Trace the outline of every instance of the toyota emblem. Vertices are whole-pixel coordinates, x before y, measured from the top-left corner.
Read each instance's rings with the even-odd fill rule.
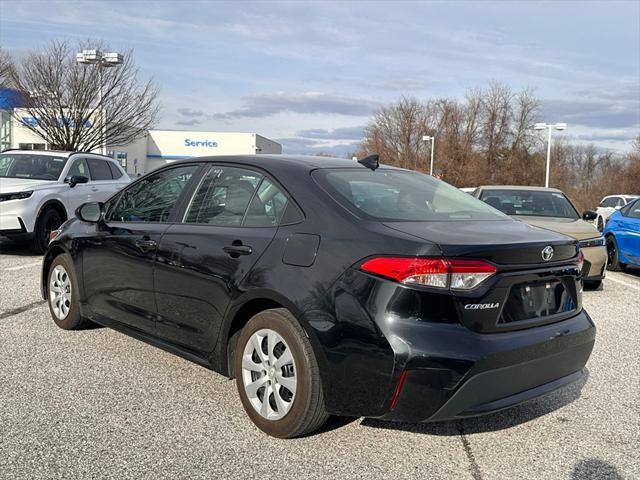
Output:
[[[553,247],[549,245],[544,248],[541,253],[543,261],[549,261],[553,258],[554,252],[554,251]]]

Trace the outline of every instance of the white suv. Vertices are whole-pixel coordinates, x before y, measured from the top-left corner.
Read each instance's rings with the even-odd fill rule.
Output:
[[[94,201],[103,201],[130,182],[130,178],[122,168],[111,158],[95,154],[46,151],[18,150],[10,150],[0,153],[0,235],[18,241],[31,241],[35,251],[42,252],[47,246],[50,232],[58,228],[64,221],[73,216],[76,208],[85,202]]]
[[[603,198],[596,210],[597,215],[596,224],[598,230],[602,232],[605,224],[611,214],[617,210],[618,210],[639,197],[638,195],[628,195],[620,194],[618,195],[610,195]]]

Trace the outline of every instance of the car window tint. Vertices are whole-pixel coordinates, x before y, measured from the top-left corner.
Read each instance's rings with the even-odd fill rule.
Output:
[[[191,177],[199,167],[197,164],[168,169],[151,175],[133,185],[122,193],[117,203],[108,213],[108,220],[127,222],[166,222],[181,193]]]
[[[366,169],[320,169],[313,172],[312,176],[337,201],[348,209],[380,221],[458,221],[481,220],[507,220],[508,217],[475,198],[444,182],[435,179],[431,176],[409,171],[380,168],[374,171]]]
[[[569,218],[575,219],[579,218],[578,213],[566,197],[561,192],[529,190],[511,190],[487,189],[482,192],[481,200],[509,215],[535,216]]]
[[[624,215],[630,218],[634,218],[639,219],[640,217],[640,201],[636,201],[632,203],[628,205],[628,207],[624,209]]]
[[[112,162],[106,162],[111,172],[111,175],[113,179],[117,179],[122,178],[123,174],[119,168]]]
[[[251,202],[244,219],[243,226],[253,227],[266,226],[275,226],[279,224],[285,210],[288,200],[287,196],[269,179],[265,177],[259,187]]]
[[[617,206],[621,207],[625,205],[625,204],[624,200],[620,197],[616,198],[616,201],[614,206]]]
[[[111,180],[112,178],[111,171],[106,161],[98,159],[90,158],[87,160],[88,164],[91,174],[91,178],[96,181],[105,180]]]
[[[85,159],[77,159],[73,161],[73,162],[67,174],[67,178],[75,176],[85,176],[83,177],[91,178]]]
[[[248,206],[263,176],[257,172],[233,167],[219,167],[215,166],[205,175],[190,204],[184,220],[187,223],[203,223],[222,226],[241,226]]]

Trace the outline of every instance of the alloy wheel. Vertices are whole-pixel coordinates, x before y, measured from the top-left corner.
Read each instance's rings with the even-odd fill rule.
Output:
[[[263,418],[274,421],[281,419],[289,412],[295,397],[297,382],[295,362],[290,348],[282,337],[272,329],[261,329],[254,333],[244,347],[242,362],[242,379],[246,395],[253,407]]]
[[[49,291],[49,300],[53,313],[59,320],[63,320],[68,316],[71,306],[71,296],[72,294],[71,281],[68,273],[62,265],[56,265],[50,276]]]

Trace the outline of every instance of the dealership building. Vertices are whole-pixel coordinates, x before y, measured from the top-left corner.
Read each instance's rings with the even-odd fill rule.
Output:
[[[127,145],[107,146],[107,153],[118,160],[128,173],[134,176],[144,174],[170,162],[186,158],[217,155],[234,155],[279,154],[283,152],[281,144],[255,133],[164,130],[148,130],[146,134]],[[0,90],[0,151],[11,148],[19,149],[46,150],[50,148],[44,140],[29,129],[25,125],[37,121],[20,110],[20,95],[10,90]]]

